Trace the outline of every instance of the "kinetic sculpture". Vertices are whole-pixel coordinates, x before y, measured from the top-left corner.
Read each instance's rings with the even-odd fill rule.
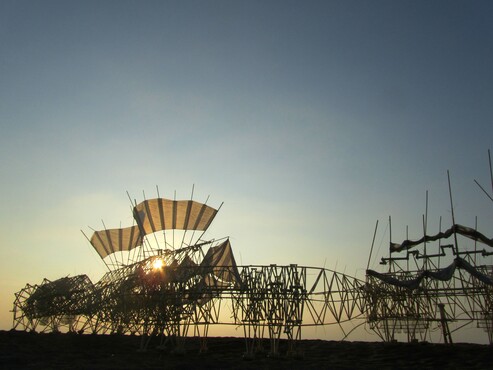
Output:
[[[177,351],[183,351],[185,338],[192,335],[201,338],[201,350],[206,350],[209,326],[215,324],[243,326],[246,343],[246,356],[251,356],[262,347],[262,339],[269,337],[271,355],[279,355],[279,338],[287,337],[291,354],[297,354],[296,342],[300,341],[302,326],[338,324],[364,315],[364,282],[330,270],[295,265],[237,266],[229,239],[203,240],[203,236],[219,210],[192,200],[171,200],[158,197],[133,204],[134,226],[124,228],[95,230],[89,241],[110,270],[94,285],[87,276],[65,277],[55,281],[44,280],[40,285],[28,285],[16,294],[14,305],[14,328],[27,330],[52,331],[66,330],[76,332],[137,334],[142,336],[141,349],[145,349],[151,336],[160,336],[165,344],[171,343]],[[231,309],[230,315],[222,313],[224,305]]]
[[[389,266],[387,272],[381,273],[367,269],[367,312],[368,322],[373,330],[385,341],[395,340],[395,334],[404,331],[409,341],[425,340],[429,331],[438,325],[441,327],[444,343],[452,343],[452,338],[448,323],[462,321],[462,326],[475,322],[487,332],[490,343],[493,343],[492,319],[493,315],[493,285],[492,266],[480,262],[482,258],[493,254],[477,247],[481,242],[493,248],[493,241],[474,229],[455,224],[449,230],[433,235],[426,235],[417,241],[405,240],[402,244],[390,244],[390,257],[382,259],[381,264]],[[474,240],[474,247],[467,249],[457,249],[458,243],[448,244],[440,243],[453,235],[456,241],[463,237]],[[438,241],[438,245],[431,244]]]
[[[397,333],[405,332],[408,341],[427,340],[429,332],[440,327],[445,343],[453,342],[449,322],[462,323],[456,330],[473,322],[485,330],[493,344],[493,266],[485,261],[492,253],[477,244],[493,248],[493,240],[478,231],[455,223],[452,211],[452,227],[433,235],[427,235],[427,213],[423,218],[423,237],[417,240],[406,240],[399,244],[390,242],[389,255],[380,262],[389,268],[380,273],[367,267],[366,282],[328,269],[293,265],[259,265],[237,266],[228,238],[204,240],[203,236],[220,210],[192,200],[170,200],[158,197],[138,203],[131,200],[135,225],[126,228],[106,229],[94,232],[89,241],[108,268],[108,272],[94,285],[86,275],[66,277],[54,281],[44,280],[40,285],[29,285],[15,294],[13,327],[24,330],[135,334],[142,336],[141,349],[145,350],[151,337],[160,336],[163,345],[171,343],[176,351],[183,351],[185,338],[191,336],[200,337],[202,351],[207,349],[207,338],[210,325],[233,325],[242,327],[246,341],[246,356],[252,356],[262,347],[263,339],[269,339],[271,356],[278,356],[280,337],[288,339],[288,353],[296,354],[303,327],[344,323],[356,319],[362,319],[383,341],[394,341]],[[463,240],[473,241],[473,246],[467,246]],[[490,156],[490,171],[493,185]]]
[[[450,199],[452,214],[452,226],[444,232],[441,231],[442,218],[440,218],[440,231],[434,235],[427,235],[427,225],[428,193],[426,197],[426,212],[423,216],[423,236],[417,240],[405,240],[400,244],[390,242],[389,257],[381,258],[381,264],[387,267],[386,272],[377,272],[367,268],[366,297],[367,322],[380,338],[386,341],[394,341],[397,333],[405,332],[408,341],[425,340],[433,329],[441,329],[442,340],[446,343],[452,343],[453,332],[473,323],[487,332],[489,343],[493,345],[493,265],[489,261],[492,255],[493,241],[477,230],[477,219],[474,229],[457,224],[455,220],[450,180],[448,175]],[[489,156],[491,184],[493,190],[493,175],[490,152]],[[455,330],[450,330],[449,322],[456,325]],[[492,197],[475,181],[492,201]]]

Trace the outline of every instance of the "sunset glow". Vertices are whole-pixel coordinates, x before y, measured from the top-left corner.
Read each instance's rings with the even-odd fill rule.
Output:
[[[152,267],[154,270],[158,270],[162,269],[164,265],[164,261],[160,258],[156,258],[153,262]]]
[[[25,284],[85,274],[95,284],[109,269],[80,231],[109,230],[135,225],[131,210],[132,204],[159,197],[173,200],[192,199],[220,209],[204,235],[198,230],[183,235],[182,230],[154,233],[145,243],[152,248],[172,249],[175,245],[228,236],[239,265],[290,265],[326,267],[364,280],[366,268],[378,270],[381,257],[388,257],[390,233],[394,242],[422,237],[424,227],[430,235],[451,227],[453,210],[456,223],[482,230],[493,230],[493,206],[474,179],[491,194],[487,150],[493,148],[493,2],[444,0],[388,1],[223,1],[114,1],[8,0],[0,2],[0,191],[3,200],[0,215],[0,330],[12,329],[12,301]],[[173,279],[173,265],[144,252],[144,246],[125,251],[125,244],[116,244],[119,252],[104,261],[118,265],[144,255],[149,259],[140,271],[152,282]],[[314,329],[313,337],[338,340],[340,331]],[[458,341],[482,341],[476,333],[463,331]],[[454,206],[450,204],[446,170],[450,170]],[[376,220],[380,220],[372,256],[368,262]],[[356,340],[368,335],[362,331],[349,339]],[[147,219],[144,227],[155,228]]]

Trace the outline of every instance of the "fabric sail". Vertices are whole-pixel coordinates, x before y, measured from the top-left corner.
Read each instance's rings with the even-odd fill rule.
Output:
[[[412,290],[417,289],[420,285],[422,280],[426,278],[430,278],[442,281],[448,281],[452,278],[457,267],[458,268],[465,270],[477,279],[488,285],[493,286],[493,278],[483,273],[474,267],[465,260],[461,258],[457,257],[450,265],[444,268],[436,270],[424,270],[414,277],[406,279],[400,279],[389,274],[381,273],[371,270],[367,270],[366,272],[368,276],[372,276],[386,283],[394,286],[407,288]]]
[[[171,200],[159,198],[144,201],[135,206],[133,210],[134,217],[140,230],[142,235],[150,234],[158,231],[174,229],[183,230],[197,230],[204,231],[209,227],[218,210],[204,204],[190,200]]]
[[[240,284],[241,280],[231,246],[229,239],[215,247],[211,247],[206,254],[203,259],[200,266],[203,268],[204,272],[210,272],[212,274],[226,285],[232,284]],[[214,281],[207,281],[208,285],[212,285]],[[217,279],[214,284],[218,284]]]
[[[175,229],[182,230],[194,230],[205,231],[209,226],[218,212],[216,209],[201,203],[190,200],[171,200],[160,198],[145,200],[134,207],[133,212],[137,225],[125,228],[100,230],[93,233],[90,242],[102,259],[116,252],[129,251],[137,247],[142,245],[144,236],[158,231]]]
[[[436,241],[436,240],[449,238],[451,236],[455,233],[487,245],[493,248],[493,239],[489,239],[484,235],[476,230],[468,227],[456,224],[449,229],[444,232],[441,232],[435,235],[428,235],[424,236],[420,239],[416,240],[404,240],[401,244],[395,243],[390,242],[390,252],[400,252],[404,250],[408,250],[425,242]]]
[[[128,251],[142,245],[142,237],[137,226],[132,226],[132,227],[113,229],[108,229],[94,232],[90,240],[90,242],[100,256],[102,258],[119,251]]]

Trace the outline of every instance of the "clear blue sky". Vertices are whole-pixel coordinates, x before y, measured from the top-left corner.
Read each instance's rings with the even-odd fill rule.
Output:
[[[78,229],[101,228],[101,218],[109,228],[132,225],[126,190],[138,200],[155,197],[157,184],[162,196],[187,199],[195,183],[195,199],[216,206],[225,202],[206,237],[229,236],[239,264],[295,263],[339,270],[363,278],[376,219],[382,224],[375,250],[382,256],[389,239],[384,231],[388,216],[392,214],[395,239],[402,239],[409,224],[411,237],[420,237],[426,189],[429,193],[429,230],[438,231],[438,217],[443,216],[445,225],[451,224],[446,171],[451,171],[457,222],[474,227],[474,216],[478,215],[479,229],[492,238],[493,205],[472,181],[476,179],[490,190],[487,150],[493,148],[493,3],[489,1],[11,1],[0,1],[0,253],[0,328],[10,329],[12,295],[26,284],[85,272],[96,282],[105,268]]]

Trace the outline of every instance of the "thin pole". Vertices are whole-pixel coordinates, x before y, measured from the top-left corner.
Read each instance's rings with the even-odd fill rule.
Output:
[[[453,344],[451,334],[449,329],[447,316],[445,310],[445,306],[443,303],[439,303],[438,305],[440,312],[440,319],[442,328],[442,332],[444,339],[445,344]]]
[[[409,251],[406,251],[407,255],[407,271],[409,271],[410,270],[409,265]],[[409,240],[409,232],[408,228],[409,229],[408,225],[406,225],[406,240]],[[414,257],[414,261],[417,269],[417,267],[416,260]]]
[[[441,237],[438,241],[439,252],[438,255],[438,268],[440,268],[440,261],[442,252],[441,243]],[[439,233],[441,233],[442,217],[441,215],[439,218]]]
[[[477,241],[478,240],[474,239],[474,252],[475,250],[474,257],[474,266],[476,266],[477,247]],[[476,215],[475,217],[475,231],[477,231],[478,227],[478,219]]]
[[[423,241],[424,245],[425,257],[423,261],[423,266],[425,270],[428,268],[428,255],[426,252],[426,231],[428,227],[428,190],[426,190],[426,198],[425,213],[423,217],[423,223],[424,239]]]
[[[391,221],[391,217],[389,214],[389,238],[391,244],[392,242],[392,232]],[[392,250],[393,249],[389,248],[389,273],[391,272],[391,268],[392,262],[391,258],[392,254]]]
[[[375,240],[379,221],[377,219],[376,223],[373,238],[371,246],[370,253],[368,261],[367,268],[366,270],[370,269],[369,268],[370,263]]]
[[[489,164],[490,172],[490,176],[492,188],[492,193],[493,191],[493,171],[492,167],[491,154],[489,148],[488,150]]]
[[[133,210],[134,205],[132,200],[129,194],[128,190],[127,189],[126,193],[130,202],[132,208]]]
[[[493,197],[489,195],[487,191],[479,184],[477,180],[474,180],[474,181],[487,196],[491,201],[493,201]]]
[[[453,203],[452,194],[450,177],[449,170],[447,170],[448,183],[450,200],[451,206],[452,222],[454,230],[454,234],[455,248],[453,246],[453,253],[458,256],[458,244],[457,240],[456,227],[455,220]]]
[[[478,240],[474,239],[474,252],[475,250],[474,257],[474,266],[478,266],[476,265],[477,257],[477,241]],[[476,310],[476,302],[475,295],[476,297],[475,291],[477,290],[473,289],[472,294],[473,298],[472,300],[473,308],[473,312],[477,311]],[[475,216],[475,231],[477,231],[478,227],[478,218],[479,217]]]
[[[175,238],[175,230],[173,226],[172,232],[172,245],[173,251],[175,248],[175,244],[174,246]],[[173,207],[173,218],[175,221],[176,217],[175,211],[176,211],[175,206],[173,206]],[[174,202],[176,202],[176,189],[174,192]],[[176,225],[172,225],[174,226]]]

